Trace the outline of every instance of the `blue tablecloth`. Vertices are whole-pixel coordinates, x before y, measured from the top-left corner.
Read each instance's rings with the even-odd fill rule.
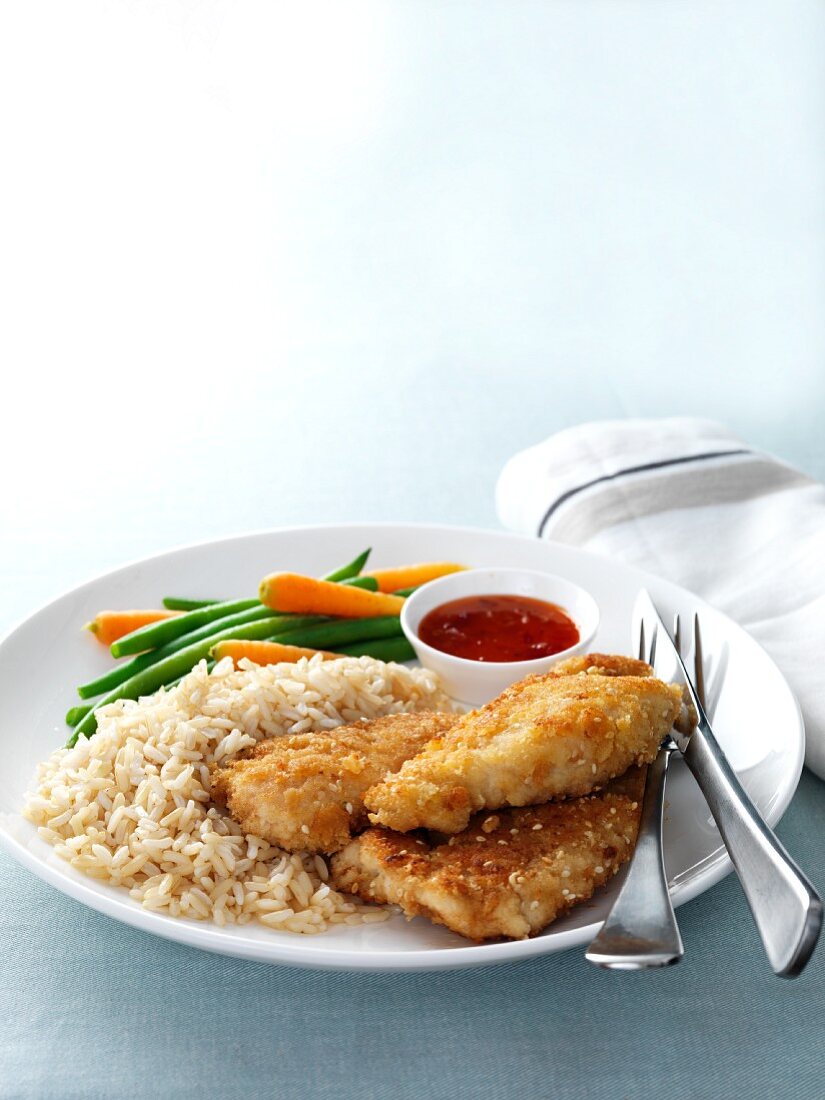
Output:
[[[384,518],[495,526],[492,490],[501,463],[515,450],[581,418],[687,412],[714,416],[822,478],[821,424],[825,400],[823,76],[824,12],[817,3],[769,3],[407,4],[314,7],[33,3],[0,15],[4,76],[16,90],[5,150],[16,169],[5,255],[15,270],[4,294],[14,379],[0,410],[0,628],[96,572],[173,545],[282,524]],[[678,911],[688,955],[669,972],[612,975],[589,968],[578,951],[479,972],[364,976],[267,967],[197,952],[125,927],[55,893],[0,852],[0,1098],[251,1096],[417,1100],[423,1097],[695,1098],[823,1096],[823,952],[795,983],[770,975],[736,881],[729,879]],[[823,785],[807,773],[778,833],[818,885],[825,886]]]

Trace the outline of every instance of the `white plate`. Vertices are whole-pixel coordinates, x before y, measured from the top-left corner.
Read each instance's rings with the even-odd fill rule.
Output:
[[[553,952],[590,942],[606,912],[616,882],[532,940],[477,946],[420,918],[408,923],[400,915],[383,924],[338,928],[310,938],[256,927],[226,928],[163,916],[143,909],[123,890],[103,885],[72,870],[19,814],[24,795],[37,765],[67,736],[62,716],[76,698],[74,687],[108,667],[106,654],[79,627],[103,607],[154,606],[164,594],[229,598],[255,592],[261,576],[277,568],[319,574],[355,556],[365,546],[374,546],[372,566],[427,560],[456,560],[479,566],[510,566],[546,570],[569,577],[593,593],[603,612],[594,650],[630,652],[631,607],[640,585],[646,585],[665,614],[702,612],[703,642],[714,667],[709,680],[712,718],[718,737],[751,797],[769,822],[775,824],[788,804],[799,780],[805,750],[801,713],[787,684],[769,657],[741,628],[685,590],[641,572],[568,547],[505,534],[450,527],[368,524],[288,529],[240,537],[177,550],[109,573],[59,598],[20,625],[0,644],[0,840],[17,859],[59,890],[112,917],[161,936],[220,953],[274,963],[345,969],[421,969],[477,966]],[[719,881],[732,868],[700,793],[678,759],[668,783],[666,838],[667,869],[676,905],[688,900]],[[718,694],[718,680],[724,671],[724,693]]]

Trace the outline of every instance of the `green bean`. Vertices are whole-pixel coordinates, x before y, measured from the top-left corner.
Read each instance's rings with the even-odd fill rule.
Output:
[[[169,610],[192,611],[211,605],[220,601],[208,600],[197,600],[185,598],[171,597],[164,597],[162,601],[164,607]]]
[[[66,724],[71,727],[76,726],[88,712],[92,709],[92,705],[82,705],[70,708],[67,712],[65,718]]]
[[[98,708],[119,699],[134,699],[150,694],[162,686],[186,674],[201,660],[209,656],[209,651],[216,642],[226,639],[258,640],[272,636],[273,632],[279,629],[283,632],[287,622],[295,630],[303,625],[310,626],[318,623],[317,617],[295,618],[287,620],[284,616],[273,616],[238,627],[230,627],[220,631],[211,637],[189,645],[131,677],[98,700],[94,708],[75,727],[67,743],[67,747],[73,746],[81,735],[88,737],[92,735],[96,727],[95,713]]]
[[[118,664],[96,679],[77,688],[80,698],[88,699],[109,691],[135,674],[155,664],[181,649],[198,641],[210,638],[218,631],[233,626],[238,626],[272,616],[273,611],[258,604],[256,606],[205,624],[201,627],[169,642],[157,649],[140,654],[130,660]]]
[[[378,592],[378,582],[373,576],[360,576],[344,580],[338,583],[347,586],[357,587],[374,592]]]
[[[400,632],[400,623],[397,616],[382,616],[373,618],[351,619],[338,619],[301,627],[291,626],[268,635],[266,639],[282,643],[317,649],[336,650],[338,646],[352,644],[373,639],[397,636]]]
[[[368,548],[350,563],[326,575],[322,579],[328,581],[336,582],[343,581],[356,576],[361,572],[369,557],[372,549]]]
[[[261,605],[257,599],[252,598],[244,600],[223,601],[142,627],[119,639],[111,645],[110,650],[114,658],[138,653],[150,649],[154,649],[172,640],[190,632],[212,621],[234,613],[243,611]]]
[[[341,646],[364,642],[374,639],[395,638],[400,634],[400,623],[397,616],[383,616],[379,617],[356,619],[330,619],[298,627],[291,623],[289,629],[281,628],[266,636],[265,640],[287,645],[338,652]]]
[[[402,634],[398,636],[364,641],[349,645],[338,647],[335,652],[343,655],[356,656],[367,655],[386,662],[402,662],[411,660],[415,658],[415,651],[407,639]]]
[[[406,598],[413,594],[419,586],[410,587],[396,590],[391,594],[398,596]]]

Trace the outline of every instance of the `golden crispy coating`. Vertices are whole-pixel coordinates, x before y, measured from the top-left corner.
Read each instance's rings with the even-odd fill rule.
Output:
[[[550,671],[553,676],[574,675],[582,672],[603,675],[652,677],[654,672],[651,666],[643,661],[622,655],[591,653],[571,657],[554,665]]]
[[[534,935],[571,907],[589,898],[631,855],[636,837],[646,768],[633,768],[598,794],[533,807],[478,813],[464,832],[433,845],[424,834],[404,834],[371,827],[331,859],[335,887],[367,900],[399,904],[407,916],[424,915],[475,941],[499,938],[522,939]]]
[[[351,835],[368,824],[362,798],[366,789],[420,750],[433,737],[448,730],[458,717],[454,714],[404,713],[337,728],[325,733],[309,733],[275,738],[259,743],[248,756],[212,770],[212,797],[225,804],[244,829],[288,850],[335,851],[349,841]]]
[[[365,793],[370,822],[403,832],[423,827],[453,834],[465,828],[473,811],[536,804],[555,798],[576,797],[593,791],[634,764],[650,763],[681,710],[681,690],[647,675],[617,675],[611,670],[637,666],[638,662],[596,655],[580,659],[581,671],[566,675],[556,672],[530,677],[508,688],[494,701],[461,717],[447,734],[432,741],[425,749]]]

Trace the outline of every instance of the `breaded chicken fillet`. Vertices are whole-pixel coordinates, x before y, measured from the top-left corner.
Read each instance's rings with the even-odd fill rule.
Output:
[[[629,859],[635,843],[646,768],[633,768],[598,794],[532,807],[476,814],[465,831],[433,845],[424,834],[405,834],[370,827],[331,859],[334,886],[369,901],[399,904],[407,916],[423,915],[475,941],[504,937],[520,940],[536,934],[571,907],[587,899]]]
[[[368,824],[362,798],[365,790],[423,748],[434,737],[448,731],[457,718],[456,714],[402,713],[337,728],[325,733],[316,732],[275,738],[259,743],[248,756],[214,769],[211,778],[213,798],[226,804],[231,814],[245,830],[289,850],[335,851],[349,841],[351,835]]]
[[[577,797],[597,789],[632,765],[651,762],[682,707],[682,689],[655,679],[641,662],[598,654],[576,659],[550,674],[532,676],[508,688],[497,699],[461,717],[446,734],[433,740],[425,749],[365,793],[370,822],[403,832],[422,827],[455,834],[465,828],[472,813],[482,809],[539,804],[551,799]]]

